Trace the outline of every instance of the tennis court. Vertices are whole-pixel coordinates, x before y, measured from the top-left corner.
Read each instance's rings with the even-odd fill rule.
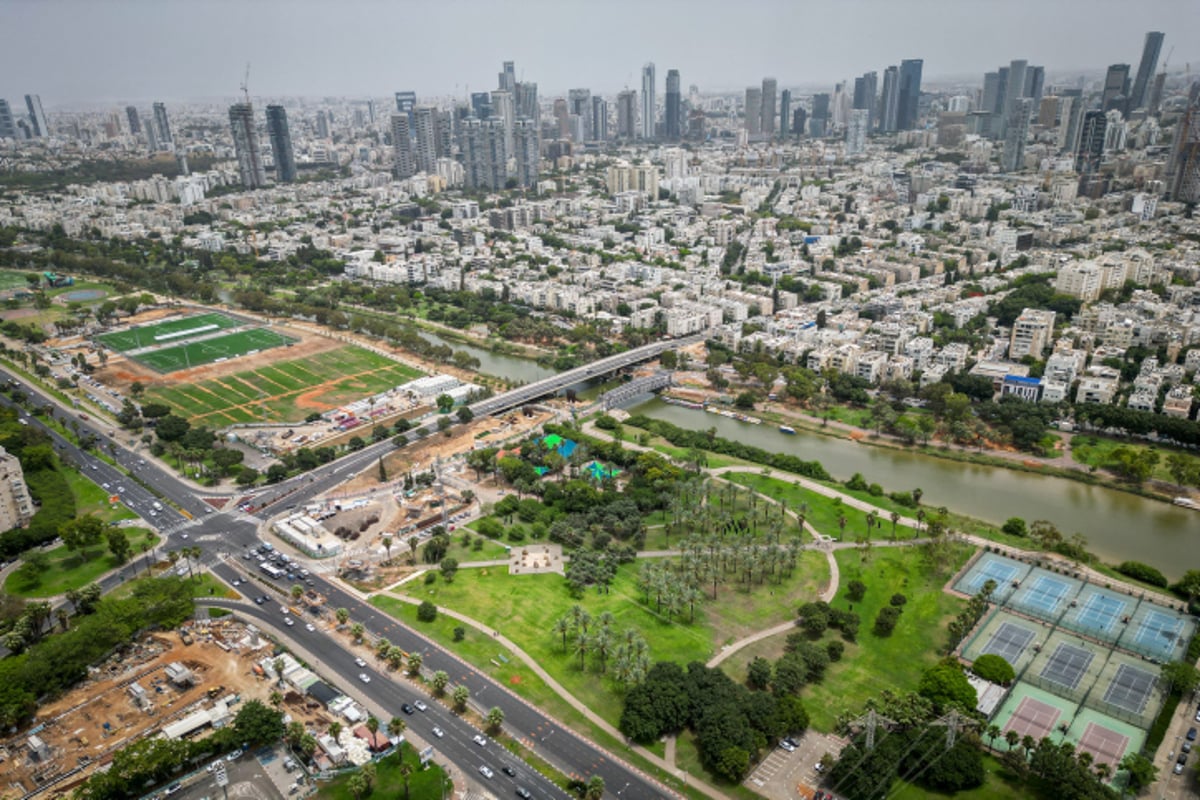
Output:
[[[1094,653],[1083,648],[1064,642],[1060,642],[1040,671],[1040,676],[1050,682],[1071,690],[1076,689],[1094,659]]]
[[[1129,664],[1121,664],[1104,694],[1104,701],[1134,714],[1142,714],[1154,691],[1157,681],[1156,674]]]
[[[973,661],[982,655],[991,654],[999,655],[1011,664],[1019,675],[1036,657],[1037,643],[1046,637],[1046,631],[1041,624],[1016,615],[1002,608],[996,608],[980,625],[971,637],[965,641],[960,651],[961,656],[966,660]]]
[[[122,353],[146,347],[173,342],[181,342],[191,337],[239,326],[239,322],[223,314],[217,313],[207,313],[133,327],[122,331],[115,331],[98,335],[96,339],[110,349]]]
[[[1023,586],[1012,596],[1009,606],[1024,611],[1040,618],[1053,619],[1065,604],[1068,597],[1074,595],[1081,585],[1079,581],[1062,576],[1056,576],[1036,568],[1027,576]]]
[[[1147,611],[1141,619],[1133,639],[1137,651],[1165,659],[1170,658],[1175,649],[1182,646],[1182,633],[1184,626],[1184,620],[1180,615],[1152,609]]]
[[[1023,626],[1009,622],[1004,622],[993,634],[981,651],[979,655],[988,654],[998,655],[1003,658],[1011,665],[1017,664],[1021,656],[1034,638],[1035,632]]]
[[[1010,730],[1014,731],[1023,737],[1030,734],[1037,741],[1051,734],[1062,713],[1061,709],[1030,696],[1026,696],[1020,700],[1003,729],[1006,732]]]
[[[1066,615],[1062,622],[1064,627],[1113,643],[1121,632],[1117,624],[1123,617],[1127,616],[1128,610],[1135,601],[1107,590],[1088,585],[1080,593],[1077,604],[1077,610]]]
[[[996,586],[991,595],[992,601],[1001,602],[1013,591],[1013,581],[1019,581],[1031,568],[1027,565],[999,554],[985,553],[967,569],[964,574],[954,586],[955,590],[967,595],[976,595],[988,580],[995,582]]]
[[[1078,742],[1077,749],[1091,753],[1095,763],[1106,763],[1114,767],[1120,763],[1129,745],[1130,740],[1128,736],[1108,728],[1095,722],[1088,722],[1084,731]]]
[[[292,343],[295,339],[264,328],[257,328],[137,354],[133,358],[160,373],[167,373],[203,365]]]

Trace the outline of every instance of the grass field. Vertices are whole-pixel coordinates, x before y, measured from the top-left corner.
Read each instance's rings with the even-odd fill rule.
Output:
[[[445,777],[442,768],[431,762],[425,769],[421,769],[419,755],[413,747],[405,743],[400,750],[377,762],[377,772],[371,797],[388,798],[410,797],[414,800],[433,799],[449,796],[449,782]],[[350,790],[349,783],[352,773],[347,773],[321,786],[316,796],[324,800],[354,800],[358,797]],[[408,793],[405,792],[405,783],[399,768],[403,762],[414,768],[408,782]],[[380,720],[381,728],[386,725],[387,720]],[[494,768],[499,769],[499,763],[494,763]]]
[[[786,502],[790,510],[799,512],[802,503],[807,506],[806,522],[823,534],[852,541],[867,534],[866,513],[829,497],[798,487],[786,481],[753,473],[728,473],[724,477],[728,480],[751,488],[768,497]],[[891,539],[892,525],[889,512],[880,509],[870,538],[877,540]],[[896,533],[898,539],[910,538],[915,534],[912,529],[897,524]],[[839,517],[845,517],[847,523],[843,533],[838,523]],[[915,515],[915,510],[904,510],[905,517]],[[874,502],[875,498],[868,498],[866,502]],[[846,491],[839,486],[839,491]]]
[[[107,333],[96,336],[97,340],[110,349],[121,353],[154,345],[169,343],[172,335],[176,335],[175,340],[182,341],[190,337],[181,334],[186,331],[195,331],[205,327],[205,332],[236,327],[241,324],[222,313],[206,313]]]
[[[29,598],[39,598],[55,596],[72,589],[77,589],[95,581],[106,573],[120,565],[108,551],[105,542],[88,549],[86,558],[62,545],[47,552],[50,560],[49,568],[39,576],[36,582],[26,582],[19,571],[10,574],[4,585],[5,591],[11,594]],[[153,546],[158,540],[158,536],[144,528],[124,528],[131,544],[131,561],[140,556],[143,542]]]
[[[271,365],[193,384],[151,387],[146,394],[148,399],[165,403],[193,422],[217,428],[240,422],[271,421],[300,421],[314,411],[324,411],[382,391],[421,376],[418,371],[358,347],[346,346],[304,358],[277,362]]]
[[[293,343],[295,339],[265,328],[253,328],[199,341],[186,343],[140,354],[134,357],[139,362],[161,373],[166,373],[194,367]]]
[[[28,288],[28,283],[25,276],[29,273],[12,270],[0,270],[0,290],[8,290],[18,288]]]
[[[1111,454],[1118,449],[1124,447],[1139,453],[1150,450],[1159,452],[1159,459],[1150,476],[1153,479],[1174,483],[1175,479],[1171,475],[1166,463],[1169,453],[1181,451],[1162,445],[1150,445],[1134,442],[1128,442],[1106,437],[1093,435],[1076,435],[1071,442],[1071,454],[1074,461],[1096,468],[1115,467],[1115,460]]]

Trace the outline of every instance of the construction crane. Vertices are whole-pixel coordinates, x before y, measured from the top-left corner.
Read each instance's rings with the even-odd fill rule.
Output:
[[[250,71],[250,62],[247,62],[242,83],[239,88],[243,91],[244,101],[248,106],[250,104],[250,100],[248,92],[248,82]]]

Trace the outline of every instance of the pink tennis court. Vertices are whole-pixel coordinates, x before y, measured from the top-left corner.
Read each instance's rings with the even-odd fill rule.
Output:
[[[1115,767],[1123,757],[1129,744],[1129,737],[1094,722],[1089,722],[1083,735],[1078,741],[1078,750],[1089,752],[1093,755],[1095,763],[1107,763]]]
[[[1026,696],[1020,703],[1014,711],[1005,728],[1005,732],[1012,730],[1022,736],[1029,735],[1038,740],[1050,735],[1061,714],[1061,710],[1053,706],[1031,697]]]

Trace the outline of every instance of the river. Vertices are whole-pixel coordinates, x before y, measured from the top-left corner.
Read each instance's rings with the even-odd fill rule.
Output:
[[[532,359],[498,353],[477,346],[443,338],[424,329],[418,329],[419,336],[435,345],[446,345],[457,351],[465,351],[480,361],[480,367],[478,371],[489,376],[496,377],[521,383],[531,383],[557,374],[557,370],[541,367]]]
[[[844,480],[856,472],[892,491],[923,489],[922,505],[947,508],[998,525],[1010,517],[1051,521],[1065,536],[1078,531],[1088,539],[1088,549],[1110,564],[1132,559],[1156,567],[1173,581],[1189,568],[1200,567],[1200,560],[1190,548],[1200,543],[1200,513],[1112,489],[1056,477],[952,461],[798,430],[796,435],[784,435],[771,424],[753,425],[702,411],[671,405],[654,398],[629,409],[685,428],[704,430],[715,427],[719,436],[775,452],[792,453],[806,460],[819,460],[834,477]]]

